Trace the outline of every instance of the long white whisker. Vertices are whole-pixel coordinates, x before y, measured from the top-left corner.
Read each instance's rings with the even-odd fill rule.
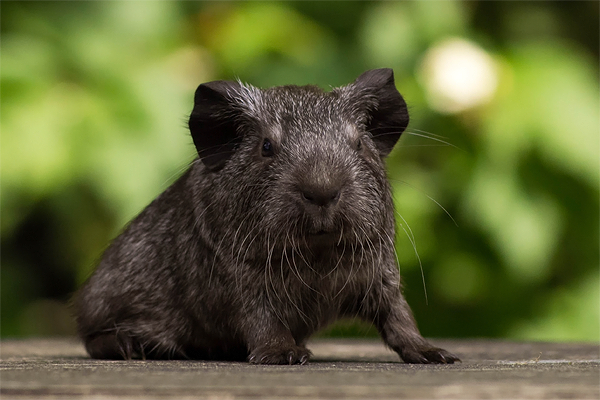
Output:
[[[410,227],[404,218],[400,213],[396,211],[396,212],[404,222],[409,230],[410,232],[410,236],[409,234],[402,224],[400,225],[406,234],[413,247],[415,254],[419,264],[421,273],[424,290],[426,305],[428,305],[428,298],[426,286],[425,282],[423,266],[419,255],[417,249],[415,241],[414,236]]]
[[[426,193],[420,189],[409,183],[405,181],[397,179],[389,179],[390,181],[404,184],[410,187],[419,192],[435,203],[438,206],[445,212],[455,225],[457,227],[459,226],[458,225],[456,221],[448,211],[437,201]]]
[[[407,131],[403,133],[410,135],[421,137],[425,138],[442,143],[445,145],[449,146],[461,151],[465,151],[464,150],[453,144],[443,140],[435,137],[431,137],[426,135],[414,132],[409,132]]]

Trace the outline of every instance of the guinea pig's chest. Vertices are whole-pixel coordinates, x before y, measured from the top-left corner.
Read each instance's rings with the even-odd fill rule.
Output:
[[[359,295],[365,295],[369,288],[381,281],[380,274],[369,257],[357,258],[350,255],[342,254],[319,260],[310,260],[305,257],[286,257],[271,263],[265,272],[266,286],[266,292],[273,295],[278,302],[305,312],[314,309],[326,311],[330,309],[338,310],[350,298],[354,298]]]

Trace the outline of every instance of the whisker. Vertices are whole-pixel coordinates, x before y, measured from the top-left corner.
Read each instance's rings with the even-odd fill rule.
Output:
[[[434,137],[440,139],[448,139],[448,137],[412,127],[408,127],[396,126],[398,130],[394,131],[387,131],[389,132],[373,135],[376,136],[390,134],[396,135],[402,132],[408,132],[415,131],[419,133],[424,135],[428,135],[428,137]],[[376,128],[371,128],[368,132],[372,133],[378,130],[389,129],[392,127],[378,127]]]
[[[448,139],[448,138],[442,135],[432,133],[432,132],[427,131],[418,129],[411,127],[410,129],[414,131],[416,131],[425,134],[442,139]]]
[[[280,270],[281,280],[284,292],[286,296],[289,301],[294,307],[298,312],[298,314],[304,322],[308,325],[309,323],[307,320],[308,316],[301,310],[287,290],[287,286],[286,281],[284,274],[284,270],[283,266],[284,258],[288,265],[288,267],[290,262],[287,253],[287,246],[284,246],[283,254],[281,259],[280,266]],[[285,242],[287,243],[288,239],[286,234]]]
[[[424,144],[418,145],[414,144],[405,144],[399,143],[394,147],[400,147],[404,148],[413,147],[448,147],[448,145],[444,144]]]
[[[428,139],[442,143],[447,146],[449,146],[461,151],[465,151],[464,150],[457,146],[444,140],[434,137],[428,136],[424,134],[413,132],[407,131],[403,133],[410,135],[424,138]]]
[[[423,268],[421,260],[419,255],[417,249],[413,232],[407,222],[404,218],[399,212],[395,211],[400,217],[404,222],[409,230],[409,233],[404,227],[404,225],[400,224],[401,227],[406,234],[414,250],[416,257],[418,261],[421,273],[425,297],[426,305],[428,305],[428,298]],[[410,231],[410,236],[409,234]]]
[[[179,177],[189,168],[197,161],[201,161],[196,157],[196,153],[190,157],[193,157],[193,159],[181,165],[180,167],[176,168],[174,172],[161,184],[161,188],[165,188],[172,183],[175,179]]]
[[[432,201],[441,208],[452,221],[457,228],[459,226],[456,221],[448,211],[437,201],[426,193],[420,189],[409,183],[405,181],[397,179],[393,179],[389,178],[389,181],[401,183],[406,185],[414,189],[422,194]]]

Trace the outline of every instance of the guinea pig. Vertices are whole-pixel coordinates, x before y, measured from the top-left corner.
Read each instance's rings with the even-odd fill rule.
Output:
[[[374,324],[386,344],[407,363],[454,363],[458,357],[432,345],[421,336],[410,309],[401,292],[400,277],[394,245],[395,229],[394,206],[383,162],[410,122],[405,101],[397,90],[391,68],[366,71],[352,83],[326,92],[315,86],[285,86],[262,89],[238,82],[214,81],[198,86],[188,124],[198,156],[187,171],[140,213],[108,247],[94,273],[75,296],[78,333],[91,357],[102,359],[158,358],[165,359],[242,360],[260,364],[305,364],[311,355],[305,344],[312,334],[341,317],[357,317]]]

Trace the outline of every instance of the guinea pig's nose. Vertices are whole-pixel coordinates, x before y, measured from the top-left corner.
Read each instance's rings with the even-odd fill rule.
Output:
[[[316,205],[322,207],[333,205],[337,203],[340,197],[340,192],[339,188],[335,187],[322,188],[312,187],[306,187],[301,190],[302,197],[305,202]]]

